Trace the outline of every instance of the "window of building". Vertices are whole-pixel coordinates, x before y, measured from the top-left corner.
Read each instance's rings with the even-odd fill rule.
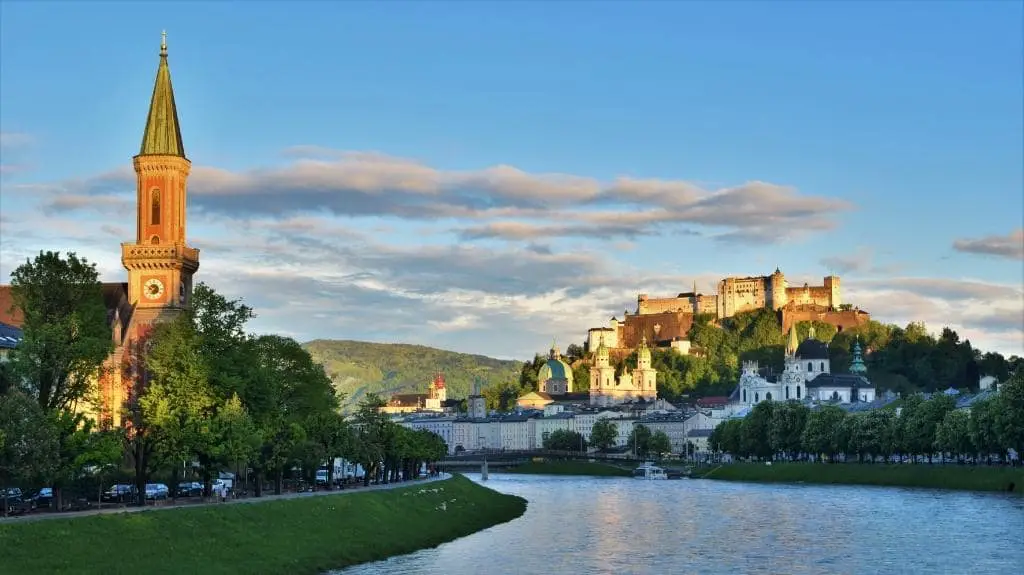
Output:
[[[797,385],[796,388],[796,398],[799,399],[801,398],[801,386]]]
[[[745,402],[747,401],[747,392],[744,388],[744,390],[742,390],[742,401]]]
[[[787,399],[787,401],[790,397],[790,388],[787,384],[787,386],[785,386],[785,399]]]
[[[151,200],[150,204],[151,210],[150,225],[159,225],[161,220],[161,206],[160,189],[153,189],[151,192]]]
[[[807,366],[807,370],[808,372],[812,372],[813,370],[813,366],[812,362],[808,362]]]
[[[825,364],[826,363],[822,362],[820,364],[820,371],[824,372],[825,370]]]
[[[759,402],[759,392],[755,392],[754,397],[754,402],[757,403]]]
[[[767,392],[765,397],[766,401],[771,401],[772,399],[772,397],[771,392]]]

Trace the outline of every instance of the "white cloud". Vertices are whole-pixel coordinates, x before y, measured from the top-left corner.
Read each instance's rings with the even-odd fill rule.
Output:
[[[958,251],[968,253],[997,256],[1015,260],[1024,260],[1024,228],[1019,228],[1005,235],[992,235],[981,238],[967,239],[958,239],[954,241],[953,248]]]

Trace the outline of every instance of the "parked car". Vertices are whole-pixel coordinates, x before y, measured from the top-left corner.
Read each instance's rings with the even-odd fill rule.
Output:
[[[36,508],[49,508],[52,504],[53,493],[52,488],[48,487],[42,488],[36,493],[27,499],[31,500]]]
[[[7,515],[21,515],[34,509],[34,503],[30,500],[26,500],[23,496],[22,489],[15,487],[0,490],[0,496],[2,496],[2,501],[0,501],[0,508],[6,509]]]
[[[136,489],[134,485],[118,484],[114,484],[108,491],[104,492],[101,498],[102,502],[119,503],[130,503],[134,501],[136,493]]]
[[[198,497],[202,495],[203,488],[203,484],[198,482],[183,482],[178,485],[176,492],[176,497]]]
[[[154,500],[165,499],[169,496],[169,489],[166,484],[158,483],[153,483],[145,485],[145,498]]]

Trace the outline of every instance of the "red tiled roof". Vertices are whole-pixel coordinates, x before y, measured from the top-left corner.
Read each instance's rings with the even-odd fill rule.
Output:
[[[728,398],[724,396],[715,396],[711,397],[707,397],[698,399],[697,402],[698,405],[703,406],[724,405],[728,403]]]
[[[0,323],[4,323],[19,328],[22,326],[24,318],[21,310],[15,307],[14,303],[12,290],[10,285],[0,285]]]

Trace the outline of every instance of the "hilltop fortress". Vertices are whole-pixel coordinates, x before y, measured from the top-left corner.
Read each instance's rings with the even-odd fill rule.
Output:
[[[743,312],[759,309],[770,309],[779,313],[784,333],[797,323],[805,321],[819,321],[833,325],[840,331],[865,323],[871,318],[867,312],[842,304],[840,277],[832,275],[824,277],[822,285],[812,286],[790,287],[783,273],[778,268],[770,276],[730,277],[719,280],[716,294],[701,294],[696,288],[673,297],[652,298],[645,294],[638,294],[636,312],[625,312],[622,319],[611,318],[609,326],[588,329],[587,348],[594,351],[602,344],[613,350],[632,350],[645,338],[659,347],[671,347],[684,354],[700,354],[699,350],[691,348],[688,334],[695,318],[701,316],[721,320]]]

